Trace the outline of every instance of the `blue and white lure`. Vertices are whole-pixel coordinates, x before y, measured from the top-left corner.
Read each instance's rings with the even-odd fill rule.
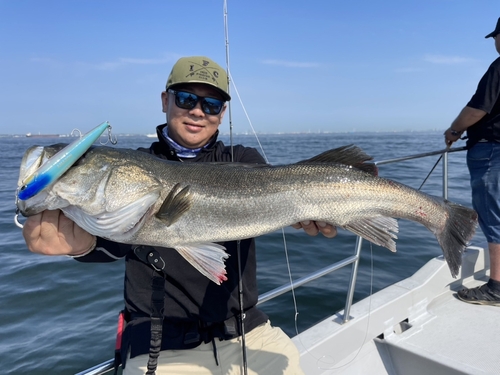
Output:
[[[117,142],[111,139],[111,126],[107,120],[76,140],[69,144],[52,157],[32,174],[26,178],[16,192],[16,200],[26,200],[36,195],[56,182],[79,158],[83,156],[96,140],[108,129],[108,137],[112,144]],[[16,213],[15,221],[17,226],[22,228],[22,224],[17,221],[18,213]]]

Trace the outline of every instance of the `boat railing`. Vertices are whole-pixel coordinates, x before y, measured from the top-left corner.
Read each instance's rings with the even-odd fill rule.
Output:
[[[356,242],[354,255],[348,257],[303,277],[269,291],[259,296],[257,304],[261,304],[308,283],[349,265],[352,265],[350,281],[348,287],[342,323],[343,324],[349,321],[350,311],[352,304],[356,283],[359,263],[363,239],[358,236]],[[435,166],[441,161],[443,171],[442,175],[443,183],[442,197],[448,199],[448,159],[449,153],[461,151],[465,150],[465,147],[457,147],[448,149],[416,154],[408,156],[375,162],[376,166],[387,164],[394,163],[436,155],[441,155]],[[114,360],[111,359],[98,365],[76,374],[77,375],[99,375],[104,374],[113,369],[113,364]]]

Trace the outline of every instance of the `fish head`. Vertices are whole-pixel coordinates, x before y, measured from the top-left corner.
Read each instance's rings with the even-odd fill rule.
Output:
[[[50,146],[32,146],[26,150],[21,162],[18,181],[18,191],[24,187],[33,177],[36,171],[40,168],[53,156],[59,151],[68,145],[66,144],[57,144]],[[22,200],[16,199],[16,204],[21,213],[25,216],[30,216],[39,213],[46,209],[44,201],[45,202],[48,196],[47,192],[45,190],[27,200]]]
[[[23,185],[17,189],[16,196],[16,200],[26,200],[38,194],[55,182],[88,150],[105,129],[110,129],[109,122],[104,122],[81,137],[75,140],[63,148],[56,154],[49,159],[49,161],[44,163],[37,169],[23,179]]]
[[[133,236],[153,213],[156,206],[161,205],[160,196],[163,184],[140,162],[144,158],[153,158],[145,153],[138,151],[101,146],[94,146],[89,149],[60,177],[51,185],[25,200],[18,199],[16,203],[21,215],[30,216],[46,210],[62,209],[63,213],[88,232],[101,237],[124,241]],[[26,178],[64,147],[64,144],[44,147],[33,147],[27,150],[22,160],[18,186],[23,187]]]
[[[58,144],[51,146],[30,146],[25,153],[21,162],[18,183],[18,187],[22,186],[33,176],[35,172],[60,150],[67,146],[66,144]]]

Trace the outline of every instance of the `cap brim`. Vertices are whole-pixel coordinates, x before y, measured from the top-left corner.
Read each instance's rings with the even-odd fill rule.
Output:
[[[497,35],[498,33],[496,30],[494,31],[489,34],[484,37],[486,38],[493,37]]]

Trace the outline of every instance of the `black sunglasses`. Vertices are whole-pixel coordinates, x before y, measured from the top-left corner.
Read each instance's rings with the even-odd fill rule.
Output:
[[[207,97],[202,97],[192,93],[183,91],[179,91],[171,89],[168,89],[168,92],[175,95],[175,104],[180,108],[189,110],[194,108],[197,104],[197,103],[201,101],[201,107],[204,113],[211,115],[216,115],[220,113],[224,105],[224,101],[218,99]]]

